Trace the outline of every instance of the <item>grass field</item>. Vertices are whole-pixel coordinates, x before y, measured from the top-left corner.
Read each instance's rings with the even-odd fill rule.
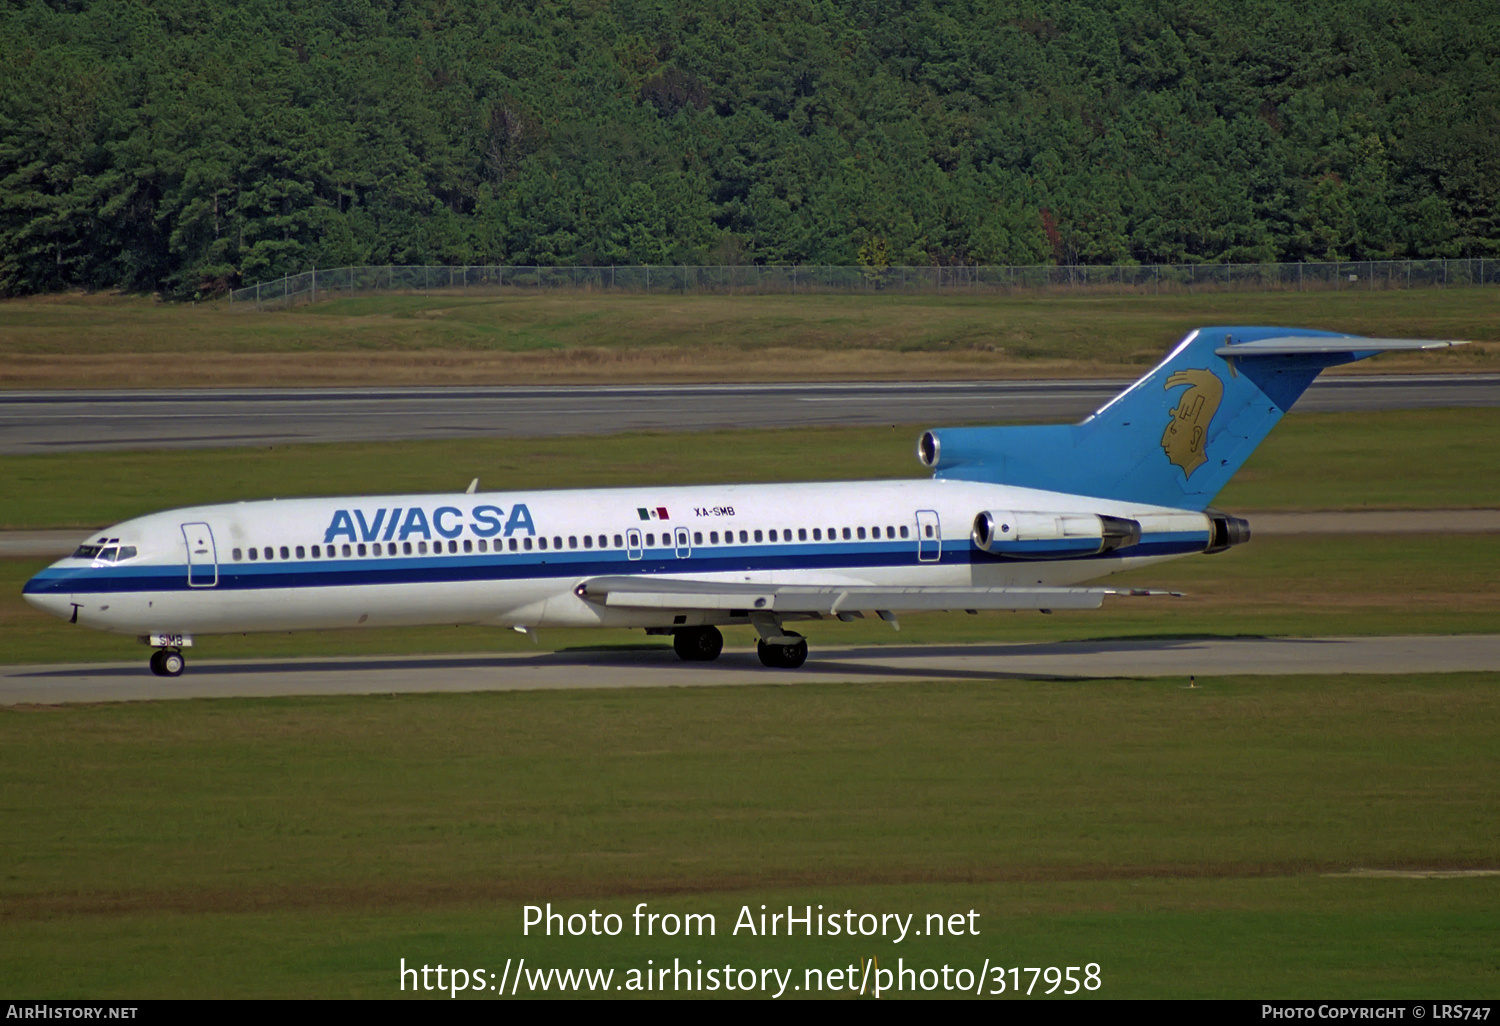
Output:
[[[1495,674],[1406,677],[1206,679],[1194,693],[1173,682],[967,683],[198,701],[0,710],[0,864],[0,990],[32,996],[393,996],[399,959],[498,970],[511,955],[544,966],[643,967],[646,959],[795,968],[905,959],[918,967],[1100,963],[1105,996],[1492,996],[1500,979],[1494,939],[1500,878],[1378,879],[1334,875],[1362,869],[1489,869],[1500,844]],[[766,904],[898,913],[978,912],[979,937],[765,939],[729,935],[739,906]],[[565,911],[715,912],[720,927],[714,939],[521,937],[520,905],[552,901]]]
[[[71,527],[88,529],[166,508],[258,498],[458,491],[477,475],[486,491],[633,485],[918,478],[930,475],[915,459],[915,440],[925,425],[871,428],[830,428],[531,439],[479,439],[286,446],[205,450],[0,456],[0,529]],[[1500,506],[1500,409],[1437,409],[1368,414],[1311,414],[1290,416],[1264,442],[1216,501],[1234,511],[1320,509],[1485,508]]]
[[[1482,343],[1449,353],[1381,357],[1363,369],[1463,370],[1493,367],[1500,358],[1500,289],[1467,289],[1372,292],[1031,295],[643,295],[573,292],[364,296],[278,312],[235,311],[223,302],[185,306],[132,297],[67,295],[0,301],[0,388],[354,384],[491,383],[574,381],[921,379],[1132,373],[1155,360],[1192,327],[1217,323],[1268,323],[1389,336],[1474,339]]]

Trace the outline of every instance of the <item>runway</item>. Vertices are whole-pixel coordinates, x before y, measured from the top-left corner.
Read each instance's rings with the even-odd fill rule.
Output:
[[[1344,674],[1500,671],[1500,635],[1346,637],[1342,638],[1133,640],[1024,644],[836,647],[816,648],[803,668],[793,671],[765,669],[749,649],[728,649],[716,663],[684,663],[666,646],[543,653],[224,661],[193,661],[180,679],[152,677],[144,657],[130,663],[14,666],[0,667],[0,705],[200,698],[765,685],[789,686],[832,683],[874,684],[940,680],[983,682],[1012,679],[1084,680],[1106,678],[1198,677],[1211,690],[1208,678],[1233,675]]]
[[[897,424],[920,425],[1081,419],[1126,387],[1126,380],[1023,381],[651,386],[544,386],[522,387],[0,392],[0,454],[101,450],[169,449],[276,444],[482,437],[531,437],[628,432]],[[1368,411],[1432,407],[1500,405],[1500,374],[1347,376],[1318,379],[1295,407],[1294,412]]]

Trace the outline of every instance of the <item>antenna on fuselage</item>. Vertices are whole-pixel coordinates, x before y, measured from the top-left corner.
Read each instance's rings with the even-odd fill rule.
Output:
[[[472,479],[466,490],[465,494],[474,494],[477,490],[479,483],[479,478]]]

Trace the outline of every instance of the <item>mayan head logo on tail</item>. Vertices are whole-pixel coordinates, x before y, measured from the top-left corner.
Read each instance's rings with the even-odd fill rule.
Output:
[[[1187,477],[1207,461],[1205,450],[1209,425],[1220,404],[1223,393],[1223,382],[1207,369],[1191,369],[1174,372],[1163,386],[1167,390],[1184,385],[1190,386],[1179,398],[1161,440],[1162,447],[1170,462],[1182,468]]]

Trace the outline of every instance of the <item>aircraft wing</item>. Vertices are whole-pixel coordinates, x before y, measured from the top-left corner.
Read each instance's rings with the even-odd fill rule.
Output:
[[[979,610],[1098,609],[1106,596],[1162,596],[1182,593],[1139,589],[1063,587],[892,587],[868,585],[805,585],[710,582],[659,577],[599,577],[582,582],[575,591],[581,598],[614,608],[700,610],[740,610],[766,613],[839,615],[868,610],[880,612],[909,612],[966,609]]]

